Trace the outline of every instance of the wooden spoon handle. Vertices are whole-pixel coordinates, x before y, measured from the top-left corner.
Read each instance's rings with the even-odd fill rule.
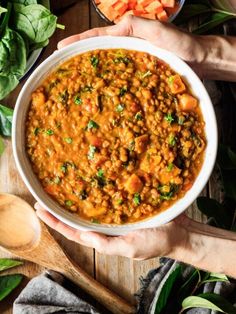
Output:
[[[78,266],[68,259],[69,262],[65,268],[65,267],[59,271],[66,277],[76,284],[80,286],[83,290],[96,299],[99,303],[103,305],[113,313],[116,314],[135,314],[135,307],[131,305],[126,301],[108,289],[90,276]]]

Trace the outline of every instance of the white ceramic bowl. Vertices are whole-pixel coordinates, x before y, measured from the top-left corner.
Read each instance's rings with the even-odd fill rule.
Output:
[[[82,230],[93,230],[112,235],[120,235],[136,229],[159,226],[168,222],[180,214],[192,204],[204,187],[208,180],[212,171],[215,161],[217,149],[217,128],[215,115],[211,101],[205,88],[201,81],[188,65],[176,56],[169,52],[158,48],[145,40],[129,37],[119,37],[106,36],[91,38],[74,43],[58,51],[56,51],[36,68],[27,81],[19,94],[14,112],[13,125],[13,152],[17,167],[25,183],[32,194],[41,205],[59,219],[70,226]],[[61,63],[75,55],[96,49],[105,49],[108,48],[121,48],[130,49],[147,52],[165,61],[177,72],[182,75],[188,83],[194,94],[198,97],[206,125],[205,130],[207,139],[207,143],[204,161],[202,168],[192,187],[184,196],[168,209],[161,213],[151,218],[138,222],[129,224],[119,225],[94,224],[81,219],[75,214],[70,213],[55,202],[43,189],[40,183],[33,172],[25,148],[25,123],[30,101],[31,94],[52,71]]]

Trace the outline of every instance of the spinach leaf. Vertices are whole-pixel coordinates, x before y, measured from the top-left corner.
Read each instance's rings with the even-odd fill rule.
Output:
[[[55,30],[57,25],[57,17],[51,13],[48,9],[41,5],[37,4],[33,4],[26,6],[14,6],[15,12],[15,26],[18,31],[26,37],[29,41],[34,43],[38,43],[46,41],[50,37],[51,37]],[[30,31],[25,27],[27,24],[30,28]]]
[[[0,301],[2,300],[8,295],[19,285],[23,278],[23,275],[17,274],[13,275],[9,275],[3,276],[0,277]]]
[[[2,105],[0,105],[0,134],[4,136],[11,136],[12,119],[13,115],[13,110],[10,108],[6,107]]]
[[[222,13],[216,12],[218,13],[212,13],[209,20],[203,24],[198,27],[199,28],[194,29],[193,33],[197,34],[201,34],[207,32],[212,29],[226,21],[232,19],[233,17],[233,16],[228,14]]]
[[[183,301],[182,306],[182,311],[191,308],[199,308],[197,307],[209,309],[229,314],[236,314],[236,308],[226,300],[226,299],[219,295],[212,293],[206,293],[196,296],[192,296],[188,297]]]
[[[0,156],[3,154],[5,147],[2,137],[0,135]]]
[[[0,7],[0,15],[3,13],[7,12],[7,9],[1,6]]]
[[[0,73],[0,100],[4,98],[6,96],[18,85],[19,81],[16,75],[11,74],[7,75],[1,75]]]
[[[3,259],[0,259],[0,272],[8,269],[11,268],[18,266],[23,264],[23,262],[15,260],[5,258],[1,258]]]
[[[11,29],[7,27],[0,41],[0,74],[4,76],[14,75],[18,78],[24,74],[26,66],[26,50],[25,43],[23,39],[20,34]]]

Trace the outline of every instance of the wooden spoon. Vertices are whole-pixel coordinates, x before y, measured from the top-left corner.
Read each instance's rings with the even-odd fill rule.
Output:
[[[118,314],[126,314],[135,313],[135,308],[91,277],[84,271],[70,260],[59,245],[51,235],[44,224],[40,222],[33,209],[28,203],[16,196],[8,194],[0,194],[0,247],[22,258],[36,263],[59,272],[81,287],[86,292],[92,296],[113,313]]]

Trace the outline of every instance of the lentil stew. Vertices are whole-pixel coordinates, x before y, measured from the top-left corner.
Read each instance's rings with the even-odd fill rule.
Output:
[[[26,123],[26,149],[34,171],[45,191],[66,209],[93,223],[119,224],[139,221],[157,214],[169,207],[186,193],[192,186],[202,166],[206,144],[205,125],[197,98],[193,95],[182,77],[161,60],[147,53],[122,49],[101,49],[88,52],[75,56],[59,66],[33,93]]]

